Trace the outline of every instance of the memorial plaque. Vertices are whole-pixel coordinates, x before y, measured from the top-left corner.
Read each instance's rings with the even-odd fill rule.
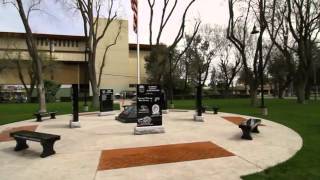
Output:
[[[101,89],[100,92],[100,112],[104,112],[113,111],[113,89]]]
[[[160,85],[155,85],[141,84],[137,86],[137,127],[156,126],[161,126],[162,124],[162,109],[161,105],[162,101],[161,96],[161,89]]]

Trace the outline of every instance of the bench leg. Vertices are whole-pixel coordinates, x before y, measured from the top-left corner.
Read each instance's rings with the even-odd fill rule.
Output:
[[[53,112],[51,115],[50,113],[51,119],[56,119],[55,114]]]
[[[43,146],[43,151],[41,155],[39,156],[43,158],[44,158],[51,155],[55,154],[54,148],[53,148],[55,141],[50,141],[46,142],[41,142],[42,148]]]
[[[241,138],[243,139],[252,140],[251,133],[250,134],[250,129],[245,128],[241,128],[243,133],[243,134]]]
[[[37,116],[37,122],[42,122],[41,116],[39,116],[41,115]]]
[[[29,146],[27,144],[25,139],[15,138],[17,144],[16,145],[15,149],[13,150],[18,151],[23,150],[28,148]]]
[[[259,133],[258,126],[256,126],[252,131],[252,132],[257,133]]]

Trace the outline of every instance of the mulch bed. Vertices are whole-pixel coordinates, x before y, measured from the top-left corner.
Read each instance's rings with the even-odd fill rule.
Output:
[[[149,165],[187,161],[204,159],[234,156],[234,154],[211,142],[197,142],[195,143],[176,144],[170,145],[165,145],[145,147],[131,148],[122,149],[106,150],[102,151],[98,168],[98,170],[107,170],[140,166]]]
[[[0,133],[0,142],[10,141],[14,139],[10,137],[10,133],[13,132],[22,130],[35,131],[37,129],[38,125],[32,125],[28,126],[23,126],[10,128],[6,129]]]

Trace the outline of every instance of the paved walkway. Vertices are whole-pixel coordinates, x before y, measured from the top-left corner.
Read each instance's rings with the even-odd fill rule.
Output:
[[[62,179],[73,180],[165,180],[207,180],[220,179],[227,180],[240,179],[240,176],[257,172],[287,160],[295,154],[302,146],[302,139],[296,132],[282,125],[263,119],[264,126],[259,127],[260,134],[253,134],[253,141],[249,141],[240,139],[241,131],[235,124],[222,118],[226,116],[247,117],[234,114],[220,113],[216,115],[209,113],[204,115],[205,122],[194,122],[192,119],[194,111],[187,112],[171,112],[163,117],[166,134],[145,135],[137,136],[133,135],[134,124],[124,124],[114,120],[114,116],[99,117],[95,114],[80,116],[81,128],[77,129],[71,129],[67,126],[72,115],[63,115],[54,120],[47,120],[40,123],[31,120],[0,126],[0,132],[5,131],[9,128],[23,126],[38,125],[36,131],[57,134],[61,135],[61,140],[56,142],[55,147],[57,154],[44,158],[39,157],[42,150],[41,144],[34,142],[28,142],[29,149],[19,152],[12,151],[15,145],[15,141],[0,142],[0,157],[1,161],[0,172],[0,180],[22,180],[26,179],[39,180],[58,180]],[[100,157],[102,150],[109,150],[123,148],[143,147],[159,145],[199,142],[207,142],[208,140],[234,154],[235,156],[153,165],[126,168],[111,170],[97,171]]]

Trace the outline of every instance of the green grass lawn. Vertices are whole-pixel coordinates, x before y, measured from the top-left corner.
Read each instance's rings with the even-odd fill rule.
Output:
[[[281,179],[290,180],[316,180],[320,179],[320,101],[311,101],[304,105],[298,104],[293,100],[285,100],[267,99],[266,104],[269,110],[269,115],[265,118],[285,125],[299,133],[303,139],[303,148],[291,159],[283,163],[259,173],[243,177],[243,179],[249,180],[254,179],[268,179],[277,180]],[[226,99],[222,100],[204,100],[203,105],[218,105],[221,109],[221,111],[261,117],[259,109],[250,107],[248,99]],[[193,100],[180,100],[174,102],[176,108],[190,109],[194,107],[195,101]]]
[[[0,104],[0,125],[6,124],[18,121],[34,118],[33,115],[38,109],[38,104],[36,103],[27,103],[19,104],[14,103],[10,104]],[[64,114],[71,114],[72,112],[72,106],[71,102],[59,102],[55,103],[48,103],[47,106],[47,110],[50,111],[57,111],[58,116],[59,115]],[[79,110],[82,111],[83,103],[79,103]],[[119,105],[115,103],[114,107],[115,109],[119,109]],[[95,111],[95,109],[90,108],[89,111]]]

